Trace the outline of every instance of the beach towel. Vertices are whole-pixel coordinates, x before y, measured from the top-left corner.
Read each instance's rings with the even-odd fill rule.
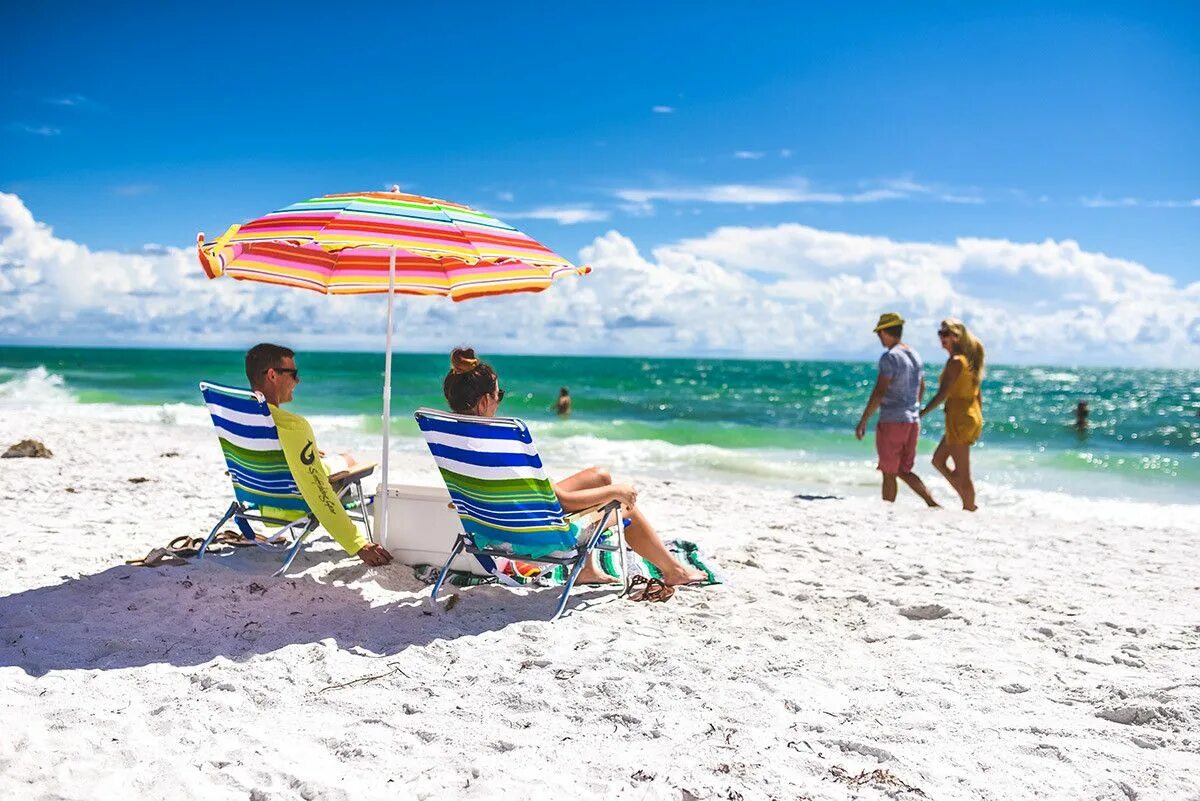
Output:
[[[503,559],[502,570],[517,584],[533,586],[556,586],[564,584],[567,577],[567,568],[561,565],[539,564]],[[707,578],[702,584],[707,585],[728,583],[724,574],[710,557],[703,555],[698,545],[689,540],[664,540],[664,545],[675,559],[705,573]],[[627,551],[626,558],[631,574],[661,579],[662,574],[656,567],[634,552]],[[451,570],[445,580],[453,586],[465,587],[496,582],[495,578]],[[621,575],[616,563],[617,553],[609,551],[597,551],[599,568],[618,581]],[[419,580],[431,584],[436,580],[441,565],[414,565],[414,573]]]

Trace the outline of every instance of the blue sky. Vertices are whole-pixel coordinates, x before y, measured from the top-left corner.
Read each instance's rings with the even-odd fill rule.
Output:
[[[866,4],[847,10],[791,3],[689,4],[356,4],[351,12],[330,14],[328,4],[289,3],[285,13],[248,4],[239,6],[156,4],[118,14],[95,4],[38,3],[5,10],[6,44],[0,56],[0,185],[59,237],[96,250],[133,251],[148,243],[187,247],[198,230],[214,233],[302,197],[391,185],[487,208],[569,256],[614,229],[645,253],[730,226],[767,227],[795,223],[821,230],[933,244],[975,237],[1023,243],[1074,240],[1086,251],[1135,261],[1183,287],[1200,277],[1200,4],[1059,4]]]

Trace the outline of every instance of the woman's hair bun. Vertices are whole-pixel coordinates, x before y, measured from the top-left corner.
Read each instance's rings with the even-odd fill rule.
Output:
[[[480,363],[473,348],[455,348],[451,354],[451,365],[453,373],[466,373],[475,369]]]

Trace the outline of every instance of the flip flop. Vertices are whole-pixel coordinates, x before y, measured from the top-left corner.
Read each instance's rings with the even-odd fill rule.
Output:
[[[126,561],[126,565],[137,566],[153,567],[165,565],[181,565],[187,563],[186,559],[177,555],[167,548],[153,548],[145,557]]]
[[[211,545],[226,545],[236,547],[242,547],[255,545],[255,541],[248,539],[240,533],[230,530],[225,530],[218,533],[214,539]],[[201,545],[203,540],[199,540]]]

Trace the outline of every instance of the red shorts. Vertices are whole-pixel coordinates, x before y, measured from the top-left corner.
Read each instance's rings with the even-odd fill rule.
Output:
[[[876,430],[876,445],[878,457],[877,469],[886,474],[901,474],[911,472],[914,466],[920,426],[919,422],[878,422]]]

